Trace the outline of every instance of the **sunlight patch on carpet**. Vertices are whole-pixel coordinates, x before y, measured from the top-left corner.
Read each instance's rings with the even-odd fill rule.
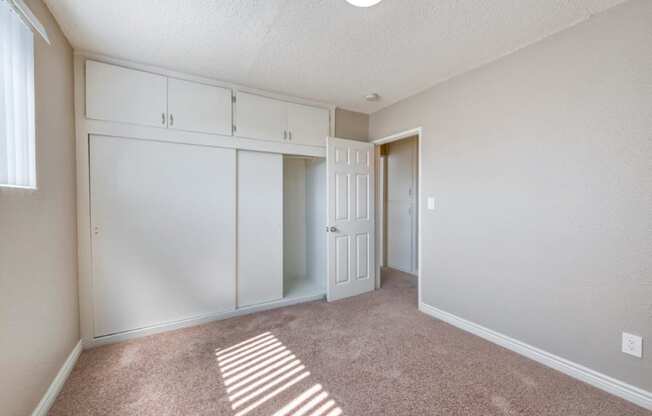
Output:
[[[270,415],[277,416],[338,416],[344,413],[320,383],[312,383],[310,373],[300,359],[269,331],[261,334],[227,348],[217,349],[215,353],[225,388],[235,416],[246,416],[259,407],[272,402],[281,394],[288,395],[292,398],[281,403]],[[311,387],[305,388],[306,383]]]

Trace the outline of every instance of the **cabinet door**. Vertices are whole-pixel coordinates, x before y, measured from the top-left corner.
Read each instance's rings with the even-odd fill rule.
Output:
[[[168,107],[169,117],[168,126],[172,129],[226,135],[231,135],[231,90],[209,85],[169,78],[168,83]]]
[[[284,142],[287,129],[287,103],[285,102],[249,93],[238,92],[235,111],[236,117],[236,135],[242,137],[264,140],[277,141]]]
[[[101,136],[90,136],[90,162],[94,317],[94,335],[99,336],[230,311],[235,309],[235,269],[236,167],[235,150]]]
[[[237,301],[238,307],[253,305],[280,299],[283,295],[283,159],[281,154],[246,151],[238,151],[238,268]]]
[[[327,109],[311,106],[298,104],[288,103],[288,127],[290,134],[289,138],[291,143],[309,145],[326,146],[326,138],[329,134],[329,112]]]
[[[166,115],[167,111],[167,77],[88,60],[86,64],[86,116],[91,119],[104,120],[150,126],[166,127],[167,123]]]

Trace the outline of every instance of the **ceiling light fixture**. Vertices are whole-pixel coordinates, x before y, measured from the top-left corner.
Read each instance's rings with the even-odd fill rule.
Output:
[[[365,98],[367,101],[372,102],[379,101],[380,99],[380,95],[376,93],[372,93],[367,95],[366,94]]]
[[[346,0],[348,3],[354,6],[359,7],[370,7],[379,3],[383,0]]]

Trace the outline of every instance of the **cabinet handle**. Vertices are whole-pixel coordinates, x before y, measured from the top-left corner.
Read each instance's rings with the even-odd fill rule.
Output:
[[[170,114],[169,116],[170,126],[173,126],[174,125],[174,121],[173,114]]]
[[[165,125],[166,123],[166,118],[165,113],[162,113],[161,118],[162,120],[162,124]]]
[[[284,130],[284,140],[287,140],[288,136],[288,134],[287,130]]]
[[[291,142],[292,138],[292,133],[290,130],[288,133],[288,138]]]

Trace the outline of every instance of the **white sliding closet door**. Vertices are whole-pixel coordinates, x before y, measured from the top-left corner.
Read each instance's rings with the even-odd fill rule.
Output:
[[[281,154],[246,151],[238,151],[238,302],[238,307],[253,305],[281,299],[283,295],[283,158]]]
[[[92,250],[93,261],[94,335],[100,336],[233,310],[235,306],[235,219],[236,177],[235,150],[100,136],[90,136]]]

